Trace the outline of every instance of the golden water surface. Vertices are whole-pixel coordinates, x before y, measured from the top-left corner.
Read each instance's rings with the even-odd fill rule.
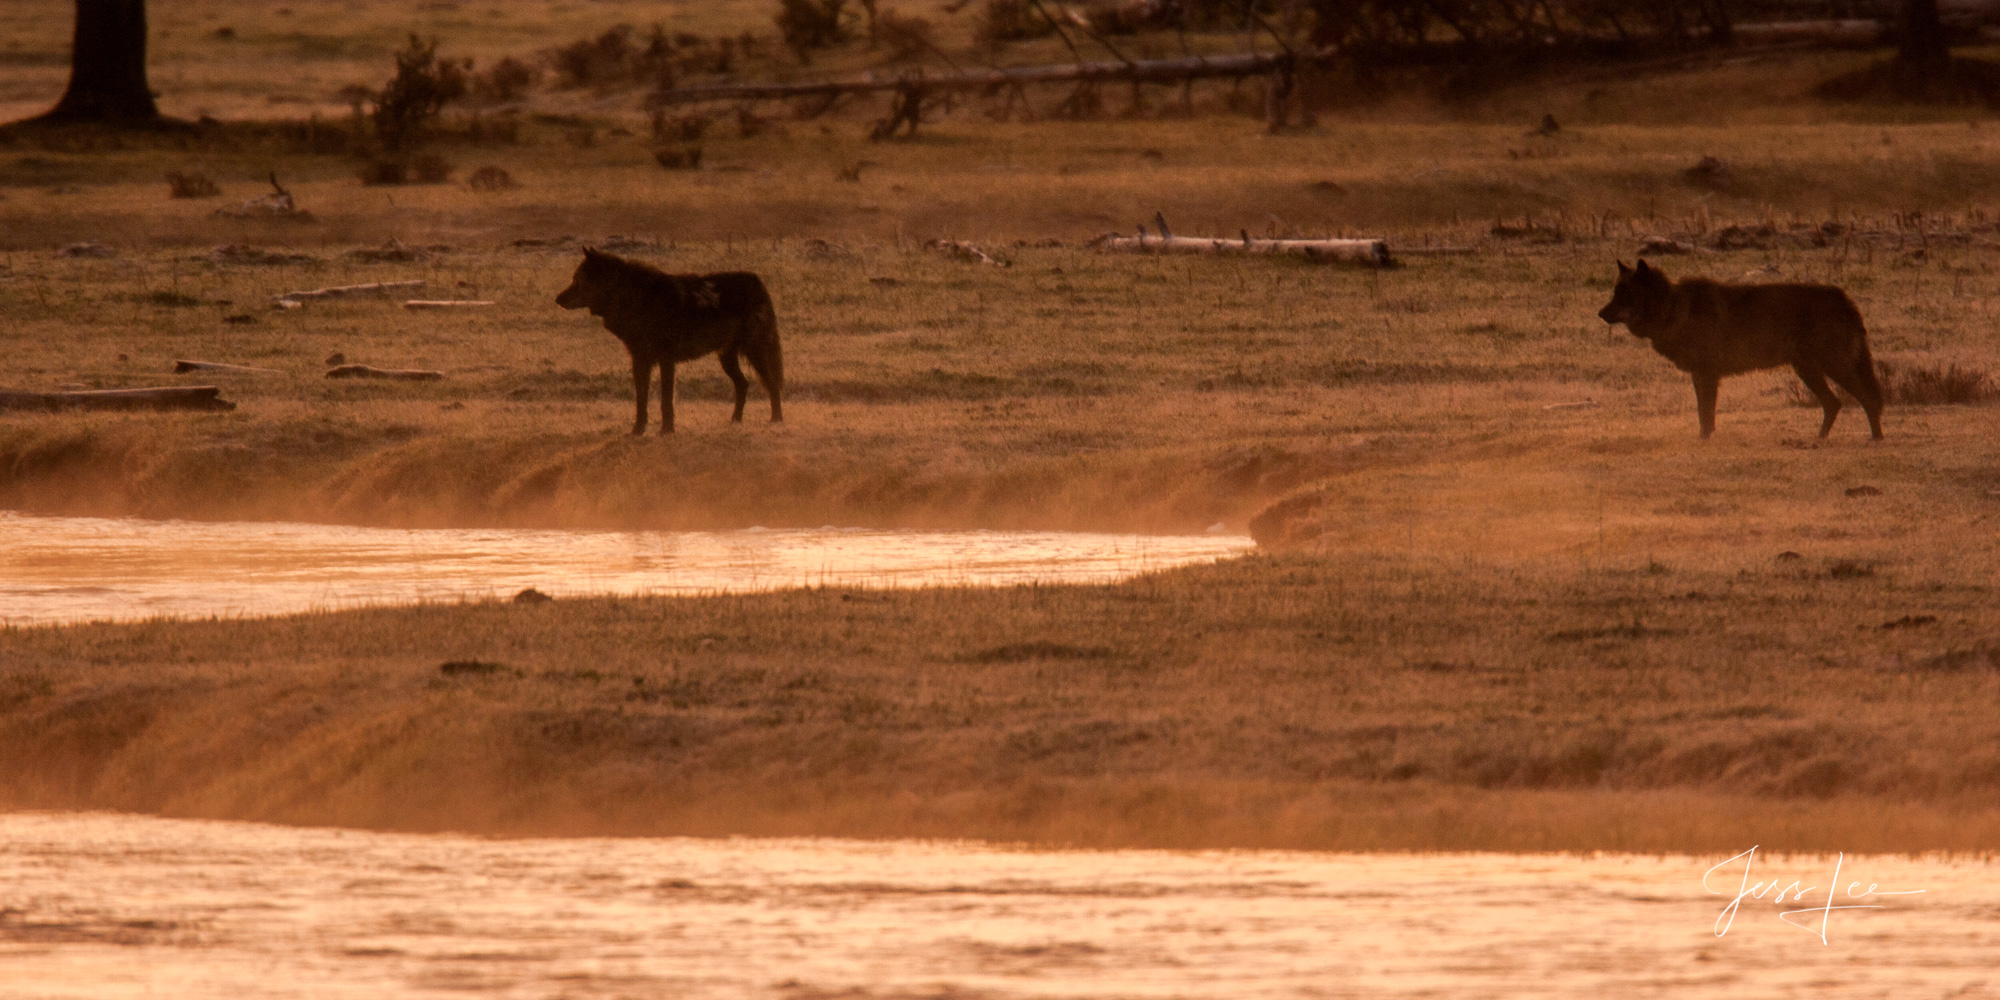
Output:
[[[1842,857],[1840,882],[1914,894],[1854,898],[1885,907],[1779,917],[1794,906],[1819,906],[1835,857],[1756,858],[1754,876],[1819,886],[1802,904],[1747,898],[1719,937],[1717,919],[1738,890],[1740,865],[1702,879],[1722,857],[1014,850],[963,843],[661,838],[512,840],[360,832],[98,814],[0,813],[0,997],[222,997],[797,998],[1824,997],[1991,997],[2000,994],[2000,867],[1989,861]]]
[[[983,585],[1112,582],[1138,573],[1238,555],[1255,549],[1251,538],[1230,535],[1160,536],[1018,531],[892,531],[834,528],[701,532],[492,529],[389,529],[274,522],[202,522],[32,516],[0,510],[0,626],[97,620],[281,614],[346,606],[508,597],[529,586],[555,596],[591,594],[699,594],[820,585],[865,586]]]

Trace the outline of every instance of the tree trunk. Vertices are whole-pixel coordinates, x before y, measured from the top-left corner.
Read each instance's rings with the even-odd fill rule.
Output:
[[[1907,64],[1936,66],[1948,63],[1949,55],[1937,0],[1902,0],[1902,34],[1899,59]]]
[[[76,0],[76,9],[71,76],[68,88],[55,107],[43,117],[47,122],[148,123],[160,117],[146,78],[146,0]]]

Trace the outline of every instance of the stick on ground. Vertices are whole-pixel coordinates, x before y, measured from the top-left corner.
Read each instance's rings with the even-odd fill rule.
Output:
[[[67,410],[174,410],[217,411],[234,410],[237,404],[219,398],[220,388],[215,386],[176,386],[54,392],[22,392],[0,391],[0,409],[14,409],[56,411]]]
[[[334,379],[349,378],[365,378],[416,381],[430,381],[444,379],[444,372],[434,370],[386,369],[360,364],[349,364],[333,368],[327,372],[325,377]]]

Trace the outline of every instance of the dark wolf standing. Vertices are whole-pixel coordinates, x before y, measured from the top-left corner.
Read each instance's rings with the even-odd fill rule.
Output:
[[[1830,378],[1860,401],[1867,414],[1874,439],[1881,439],[1882,397],[1860,312],[1843,290],[1831,285],[1797,284],[1733,285],[1695,278],[1672,281],[1642,259],[1633,269],[1619,262],[1619,276],[1612,299],[1598,314],[1609,324],[1625,323],[1632,334],[1651,342],[1654,349],[1694,379],[1702,439],[1712,436],[1719,378],[1788,364],[1821,404],[1824,417],[1819,437],[1827,437],[1842,404],[1826,382]]]
[[[570,285],[555,298],[564,309],[586,308],[626,345],[631,358],[637,412],[632,434],[643,434],[646,425],[649,388],[654,365],[661,369],[661,433],[673,432],[676,364],[717,352],[722,368],[734,385],[734,422],[742,421],[749,385],[739,365],[739,355],[748,359],[769,397],[773,422],[782,421],[783,364],[773,305],[762,280],[754,273],[669,274],[649,265],[587,248]]]

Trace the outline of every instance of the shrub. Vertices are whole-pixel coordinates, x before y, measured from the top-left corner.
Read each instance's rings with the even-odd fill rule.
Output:
[[[413,34],[406,49],[396,54],[397,73],[376,97],[372,115],[378,138],[386,150],[399,151],[409,148],[421,139],[423,132],[446,104],[465,96],[470,62],[437,58],[438,39],[432,38],[427,41]]]
[[[780,0],[780,9],[774,20],[787,47],[791,49],[802,63],[809,63],[811,51],[829,47],[846,39],[845,0]]]
[[[2000,389],[1988,371],[1954,363],[1913,366],[1878,360],[1876,370],[1886,403],[1896,405],[1973,405],[2000,398]],[[1787,394],[1792,405],[1817,408],[1820,404],[1810,391],[1795,380],[1787,383]],[[1848,405],[1859,405],[1853,396],[1837,385],[1828,382],[1838,397]]]
[[[998,49],[1011,42],[1043,37],[1053,32],[1053,25],[1027,0],[986,0],[975,29],[975,39],[981,46],[990,50]]]
[[[548,56],[563,84],[569,87],[598,87],[629,78],[635,50],[631,40],[634,30],[633,26],[625,24],[614,27],[595,39],[583,39],[549,51]]]
[[[205,198],[217,196],[221,193],[219,187],[203,174],[197,171],[188,173],[170,172],[164,176],[170,187],[170,197],[177,199]]]
[[[652,137],[657,144],[675,141],[694,142],[701,140],[712,122],[710,116],[694,113],[670,117],[662,109],[657,109],[652,113],[651,124]]]
[[[448,179],[453,166],[441,156],[436,154],[424,154],[415,158],[411,165],[411,171],[417,183],[442,183]]]
[[[875,40],[887,50],[891,60],[906,60],[914,58],[933,48],[933,26],[930,21],[921,17],[903,15],[892,9],[883,11],[875,22]]]
[[[1960,366],[1954,363],[1944,366],[1914,367],[1900,373],[1887,388],[1893,402],[1920,405],[1955,404],[1960,405],[1984,402],[2000,396],[1990,375],[1984,370]]]
[[[697,146],[679,150],[664,149],[656,151],[654,155],[657,163],[664,169],[672,171],[691,170],[699,170],[702,158],[702,148]]]
[[[488,165],[475,171],[467,178],[468,187],[476,191],[491,193],[516,188],[520,186],[510,173],[502,168]]]
[[[541,72],[529,64],[506,56],[482,72],[474,74],[469,82],[472,95],[482,101],[490,103],[504,103],[520,100],[539,79]]]
[[[408,167],[403,161],[395,159],[374,159],[363,164],[359,171],[360,182],[365,186],[398,185],[406,183],[408,176]]]

